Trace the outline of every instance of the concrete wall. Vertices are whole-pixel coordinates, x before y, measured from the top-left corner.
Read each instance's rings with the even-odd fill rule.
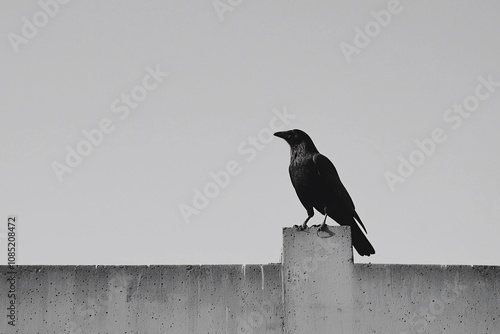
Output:
[[[417,333],[456,334],[500,334],[500,267],[484,266],[390,265],[353,264],[349,227],[330,227],[330,233],[317,232],[314,228],[307,233],[284,230],[284,244],[283,248],[285,328],[286,333],[349,333],[413,334]]]
[[[328,232],[319,232],[314,228],[306,232],[299,232],[290,228],[284,229],[284,239],[282,264],[257,265],[187,266],[23,266],[15,267],[16,275],[11,275],[8,266],[0,266],[0,304],[4,310],[0,320],[0,333],[71,333],[75,334],[100,333],[182,334],[187,333],[382,333],[386,334],[447,333],[500,334],[500,267],[409,265],[376,265],[354,264],[349,227],[330,227]],[[16,309],[16,327],[10,326],[7,317],[9,301],[10,276],[15,277]]]
[[[352,261],[352,254],[350,230],[339,228],[323,239],[318,236],[314,227],[308,232],[298,232],[291,229],[284,229],[283,261],[284,275],[284,315],[285,333],[353,333],[354,302],[353,285],[354,269]]]
[[[5,316],[8,303],[7,296],[4,292],[8,290],[7,277],[8,267],[1,267],[2,278],[0,282],[2,313],[0,320],[0,333],[76,333],[139,333],[143,334],[188,333],[281,333],[282,323],[282,289],[281,264],[266,265],[190,266],[127,266],[123,267],[107,266],[102,267],[88,266],[23,266],[16,268],[18,280],[16,284],[17,306],[17,322],[15,328],[9,325]]]
[[[388,265],[355,265],[355,288],[354,292],[355,306],[355,328],[358,333],[443,333],[500,334],[500,267],[468,266]]]

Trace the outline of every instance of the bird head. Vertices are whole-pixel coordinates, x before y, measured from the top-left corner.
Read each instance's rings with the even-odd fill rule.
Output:
[[[307,133],[299,129],[292,129],[294,130],[283,131],[274,133],[274,135],[283,139],[289,144],[292,150],[301,147],[306,150],[313,152],[318,152],[312,140]]]

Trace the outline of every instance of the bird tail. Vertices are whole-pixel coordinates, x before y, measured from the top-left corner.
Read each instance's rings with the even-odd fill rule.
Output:
[[[351,227],[352,242],[353,246],[359,254],[359,255],[364,256],[369,256],[376,253],[373,247],[357,223],[356,223],[353,218],[353,224],[350,225]]]
[[[354,217],[361,226],[365,232],[366,234],[367,232],[367,231],[359,216],[355,210],[354,213]]]

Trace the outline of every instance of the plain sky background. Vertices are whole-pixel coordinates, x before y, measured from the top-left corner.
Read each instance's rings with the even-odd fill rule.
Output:
[[[7,215],[18,215],[18,264],[240,264],[280,262],[282,227],[302,223],[307,214],[295,194],[288,175],[289,146],[278,137],[265,144],[252,161],[238,151],[239,144],[250,148],[248,138],[268,129],[276,108],[296,116],[285,128],[300,128],[309,133],[319,150],[332,160],[356,205],[377,254],[367,259],[355,255],[356,262],[500,265],[500,157],[500,87],[455,130],[443,118],[446,110],[474,93],[479,75],[500,82],[500,3],[496,1],[401,1],[401,10],[349,63],[340,48],[342,42],[353,44],[355,29],[375,20],[369,12],[387,8],[389,1],[243,1],[220,18],[211,1],[75,1],[60,6],[59,12],[15,53],[7,34],[21,34],[24,16],[29,20],[42,9],[36,1],[1,1],[0,6],[0,72],[1,214],[0,263],[7,263],[5,239]],[[83,139],[82,130],[96,128],[103,118],[111,118],[116,129],[60,183],[50,165],[55,161],[64,163],[67,145],[73,148]],[[407,158],[417,147],[414,141],[430,137],[434,128],[442,128],[447,138],[406,180],[391,191],[383,175],[388,171],[397,173],[399,155]],[[239,163],[241,172],[187,224],[180,213],[179,204],[192,205],[195,188],[202,189],[211,180],[208,173],[222,170],[233,160]],[[110,109],[112,102],[142,82],[149,66],[170,73],[124,121]],[[319,224],[323,218],[317,213],[310,224]]]

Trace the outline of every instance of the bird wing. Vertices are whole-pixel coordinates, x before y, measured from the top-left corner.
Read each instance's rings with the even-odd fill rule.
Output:
[[[318,153],[313,156],[313,160],[315,164],[317,171],[321,178],[323,182],[325,182],[326,186],[334,192],[335,198],[343,203],[345,207],[351,211],[353,215],[366,233],[366,229],[363,224],[361,220],[355,210],[355,206],[353,201],[346,189],[342,183],[335,167],[331,161],[326,157],[319,153]]]

